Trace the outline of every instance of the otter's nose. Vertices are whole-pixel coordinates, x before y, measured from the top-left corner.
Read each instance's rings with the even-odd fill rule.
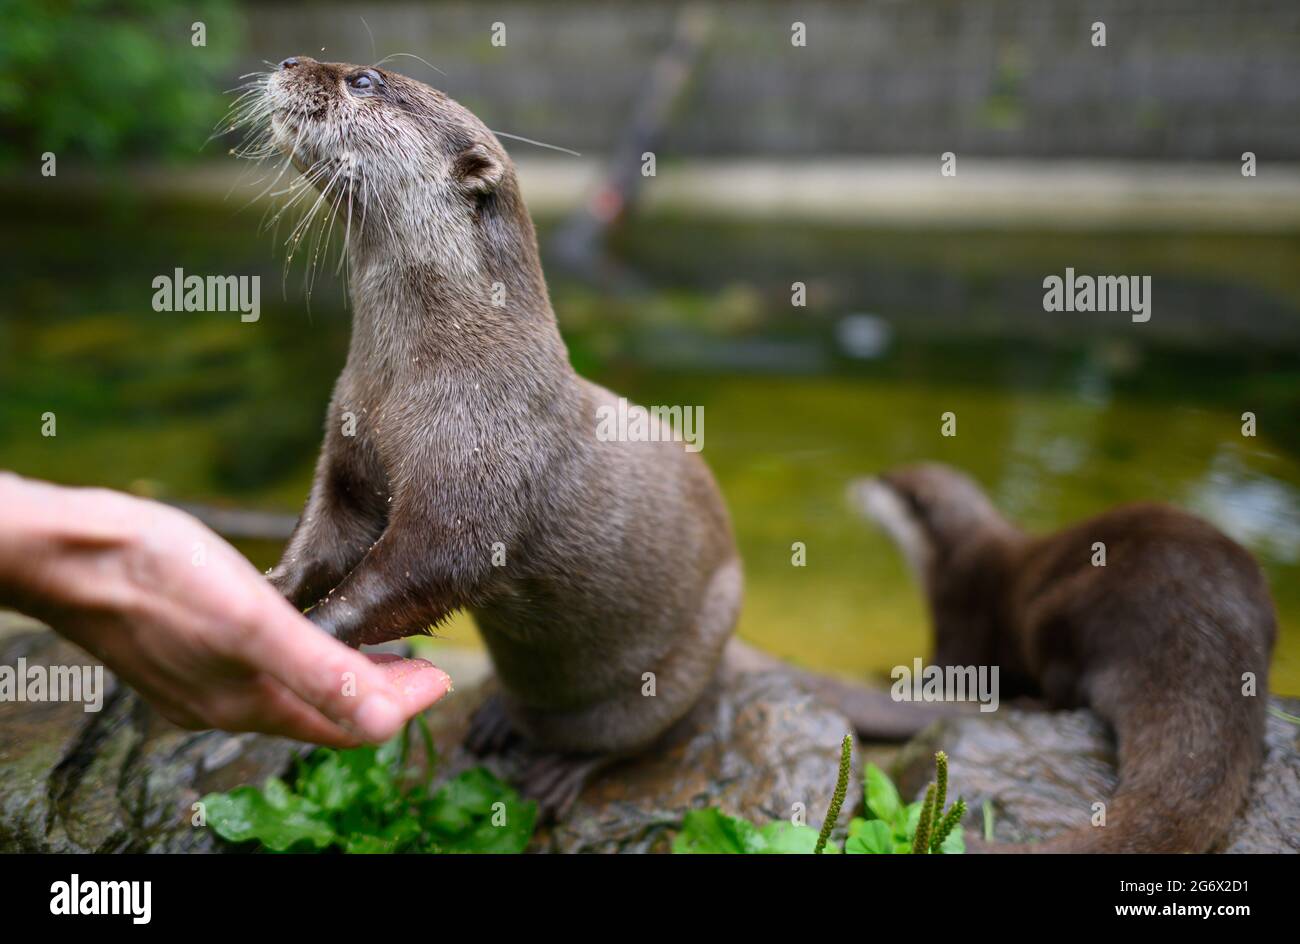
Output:
[[[300,64],[300,60],[296,57],[288,57],[279,63],[279,70],[285,70],[293,68]]]

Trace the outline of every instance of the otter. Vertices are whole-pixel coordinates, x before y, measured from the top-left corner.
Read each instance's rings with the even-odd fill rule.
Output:
[[[1000,665],[1002,697],[1034,696],[1054,708],[1090,707],[1116,734],[1119,781],[1103,827],[1083,827],[1033,845],[986,845],[981,852],[1203,852],[1215,847],[1246,800],[1253,774],[1262,758],[1270,657],[1276,634],[1275,612],[1263,574],[1249,553],[1210,524],[1177,508],[1152,503],[1123,506],[1053,534],[1031,537],[1007,521],[972,480],[949,467],[927,464],[893,470],[860,486],[855,494],[863,509],[897,542],[925,588],[933,624],[935,665]]]
[[[616,395],[576,374],[558,330],[514,166],[496,137],[476,116],[442,92],[387,69],[292,57],[264,77],[247,100],[243,118],[263,129],[265,149],[285,155],[349,225],[345,250],[353,321],[349,351],[329,404],[326,432],[305,510],[269,580],[318,627],[349,645],[374,644],[429,631],[457,609],[471,612],[494,666],[501,690],[474,715],[467,744],[478,753],[496,751],[520,736],[535,756],[520,784],[549,817],[561,813],[591,776],[612,761],[645,750],[694,705],[710,682],[737,618],[742,596],[741,566],[724,501],[705,463],[662,428],[639,443],[598,436],[598,414],[619,404]]]

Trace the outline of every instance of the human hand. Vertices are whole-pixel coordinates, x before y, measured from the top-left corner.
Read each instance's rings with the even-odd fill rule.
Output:
[[[450,691],[449,676],[424,660],[363,655],[328,637],[288,604],[234,548],[190,516],[167,506],[107,490],[63,488],[0,473],[0,602],[41,619],[105,663],[173,722],[185,727],[264,732],[334,746],[381,741],[395,734],[406,720]]]

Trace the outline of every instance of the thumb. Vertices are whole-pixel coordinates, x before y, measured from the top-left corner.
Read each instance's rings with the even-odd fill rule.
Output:
[[[250,645],[254,650],[247,657],[332,721],[371,743],[385,740],[397,733],[408,718],[437,701],[451,689],[451,681],[446,673],[424,660],[388,660],[378,663],[323,633],[277,594],[270,592],[267,619]]]

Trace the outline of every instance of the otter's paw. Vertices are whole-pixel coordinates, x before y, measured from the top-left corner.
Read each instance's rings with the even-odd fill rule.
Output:
[[[517,739],[517,734],[506,712],[502,698],[498,695],[491,695],[475,711],[470,719],[468,732],[464,742],[466,748],[475,755],[481,756],[500,753]]]
[[[539,755],[530,763],[519,781],[520,790],[526,798],[536,801],[538,805],[538,821],[542,823],[553,822],[566,815],[587,784],[603,769],[610,764],[613,758],[600,755],[580,755],[549,753]]]
[[[316,598],[309,598],[313,590],[310,586],[304,568],[291,570],[280,564],[266,574],[268,582],[284,597],[300,611],[316,602]]]
[[[353,648],[358,648],[367,641],[362,636],[363,627],[341,615],[337,607],[328,605],[330,601],[326,600],[309,609],[305,614],[308,620],[337,640]]]

